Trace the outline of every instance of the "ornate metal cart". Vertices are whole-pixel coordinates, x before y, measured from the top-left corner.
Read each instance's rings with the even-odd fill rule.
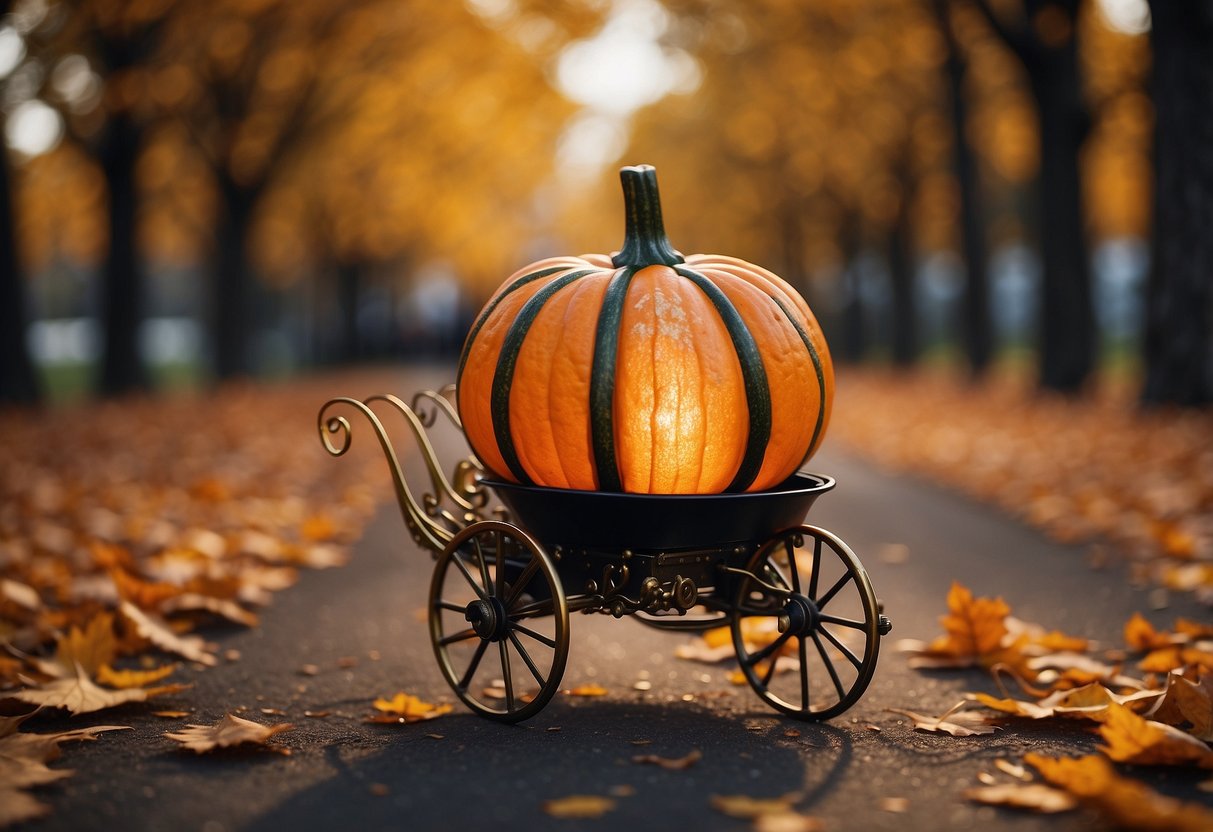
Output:
[[[448,479],[426,432],[442,417],[463,431],[450,398],[453,385],[440,392],[422,391],[408,404],[393,395],[330,399],[318,413],[318,429],[327,452],[339,457],[351,446],[351,422],[331,410],[344,405],[359,411],[370,421],[389,463],[403,517],[415,541],[436,557],[427,610],[430,635],[440,670],[457,695],[474,713],[510,723],[536,715],[559,689],[570,648],[570,612],[631,615],[647,625],[666,630],[701,631],[728,626],[742,674],[759,697],[770,706],[799,720],[828,720],[857,702],[875,672],[880,637],[890,630],[862,564],[846,544],[827,530],[801,523],[816,498],[835,486],[833,478],[801,472],[775,490],[752,493],[709,495],[639,495],[529,487],[490,479],[474,455],[459,460]],[[385,427],[371,404],[397,410],[413,433],[429,473],[432,490],[415,499]],[[506,505],[489,509],[490,490]]]

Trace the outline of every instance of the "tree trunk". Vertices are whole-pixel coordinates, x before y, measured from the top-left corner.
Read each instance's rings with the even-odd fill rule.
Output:
[[[841,345],[840,356],[845,363],[857,364],[864,359],[867,349],[867,339],[862,281],[859,263],[861,244],[858,219],[849,215],[844,221],[841,234],[842,240],[844,302],[841,314]]]
[[[905,368],[914,364],[918,356],[917,311],[915,284],[914,256],[912,251],[909,185],[903,182],[903,188],[893,225],[889,230],[887,256],[891,294],[891,357],[896,366]]]
[[[1081,202],[1079,154],[1086,133],[1085,110],[1082,100],[1075,38],[1071,38],[1066,46],[1036,53],[1035,59],[1026,63],[1039,117],[1038,227],[1042,266],[1040,354],[1040,383],[1045,388],[1065,392],[1079,391],[1095,364],[1095,331],[1091,297],[1091,277]]]
[[[987,251],[978,186],[978,170],[976,157],[967,135],[969,108],[964,86],[967,66],[951,27],[949,0],[935,0],[933,6],[946,46],[945,70],[947,78],[954,153],[953,164],[959,192],[961,228],[961,247],[966,269],[966,277],[961,304],[961,331],[962,345],[974,377],[982,375],[992,359],[993,344],[989,305]]]
[[[217,229],[215,258],[216,268],[212,283],[213,293],[211,315],[212,343],[215,376],[221,380],[247,376],[253,364],[249,353],[253,271],[250,264],[251,223],[256,199],[256,192],[223,177],[220,186],[223,210]]]
[[[1152,269],[1147,289],[1145,350],[1146,378],[1142,397],[1146,402],[1197,405],[1213,402],[1213,239],[1209,238],[1213,222],[1213,65],[1208,57],[1213,53],[1213,7],[1206,3],[1155,2],[1151,3],[1152,20],[1151,43],[1154,57],[1152,86],[1155,114],[1154,158],[1155,176]]]
[[[7,151],[0,146],[0,403],[31,403],[40,399],[40,391],[28,350],[26,337],[27,313],[24,278],[17,249],[16,230],[12,178]]]
[[[141,130],[126,110],[109,116],[100,142],[98,156],[107,184],[109,204],[109,247],[103,267],[101,308],[104,342],[100,380],[100,392],[105,395],[116,395],[148,388],[148,376],[140,353],[139,330],[143,318],[144,296],[144,278],[137,248],[137,191],[135,169],[141,143]]]

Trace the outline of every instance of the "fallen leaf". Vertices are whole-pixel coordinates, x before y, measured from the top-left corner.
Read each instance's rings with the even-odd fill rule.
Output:
[[[1130,648],[1140,651],[1151,651],[1171,646],[1175,643],[1171,634],[1158,632],[1146,618],[1136,611],[1131,618],[1125,623],[1123,637],[1125,642]]]
[[[1099,749],[1114,761],[1145,765],[1178,765],[1193,764],[1206,768],[1213,768],[1213,750],[1202,741],[1174,727],[1139,716],[1126,707],[1114,704],[1109,707],[1107,719],[1100,728],[1100,734],[1107,744]]]
[[[891,813],[900,814],[908,812],[910,805],[909,799],[902,797],[885,797],[880,799],[879,804],[879,808],[883,811]]]
[[[92,712],[132,702],[141,702],[159,695],[179,692],[186,689],[186,685],[169,685],[152,688],[135,688],[124,690],[112,690],[100,687],[91,680],[81,667],[77,664],[76,673],[71,677],[53,680],[39,687],[19,691],[8,696],[14,699],[46,707],[64,708],[74,715]]]
[[[1093,755],[1077,758],[1051,758],[1029,752],[1024,760],[1037,769],[1047,782],[1072,794],[1086,806],[1097,811],[1112,824],[1119,827],[1147,832],[1206,832],[1213,827],[1213,812],[1196,804],[1184,803],[1159,794],[1138,781],[1118,775],[1109,762],[1101,756]]]
[[[1039,783],[1022,784],[1018,783],[1007,783],[967,789],[963,794],[966,799],[989,805],[996,805],[1027,809],[1041,813],[1055,813],[1069,811],[1077,807],[1078,801],[1066,791]]]
[[[188,660],[212,667],[218,663],[217,657],[207,650],[208,646],[204,639],[194,635],[181,636],[174,632],[163,620],[146,613],[128,601],[123,601],[119,610],[135,627],[137,633],[162,650],[179,655]]]
[[[94,616],[83,630],[73,625],[58,641],[53,661],[61,671],[52,674],[63,677],[74,675],[74,668],[78,666],[89,676],[95,676],[101,667],[113,661],[117,651],[117,643],[113,628],[113,616],[105,611]]]
[[[567,797],[544,801],[543,806],[544,812],[553,817],[568,819],[584,819],[601,817],[616,807],[616,801],[608,797],[593,795],[572,795]]]
[[[157,717],[171,719],[176,719],[188,717],[191,713],[190,711],[174,710],[163,710],[159,711],[153,711],[152,715]]]
[[[0,718],[0,827],[45,815],[50,809],[26,793],[23,789],[51,783],[72,776],[72,771],[65,769],[51,769],[45,764],[56,760],[60,753],[59,744],[69,741],[89,741],[95,739],[97,734],[117,730],[130,730],[129,726],[96,726],[59,733],[39,734],[18,731],[18,727],[33,714],[31,713],[16,717]]]
[[[176,669],[176,665],[168,665],[148,670],[135,670],[129,669],[115,670],[108,665],[102,665],[96,674],[97,682],[115,688],[124,689],[145,687],[161,680],[172,674]]]
[[[773,798],[756,798],[746,795],[711,795],[710,805],[715,809],[731,817],[746,819],[751,819],[770,814],[785,814],[792,811],[792,806],[802,798],[797,792]]]
[[[257,626],[259,622],[258,616],[247,610],[234,600],[189,592],[180,594],[165,601],[160,607],[161,611],[167,614],[179,612],[209,612],[231,622],[252,628]]]
[[[448,704],[437,705],[422,701],[417,697],[401,691],[390,699],[379,698],[374,701],[373,707],[388,717],[388,719],[372,718],[373,721],[391,723],[389,722],[411,723],[433,719],[448,713],[452,710],[452,706]]]
[[[759,815],[754,821],[753,828],[754,832],[822,832],[826,827],[822,820],[793,812],[781,812]]]
[[[997,728],[988,724],[983,716],[973,711],[962,711],[966,701],[961,701],[939,717],[932,717],[901,709],[886,709],[892,712],[908,717],[913,721],[915,729],[930,732],[941,732],[960,737],[993,734]]]
[[[271,737],[294,728],[292,724],[284,723],[267,726],[237,717],[229,713],[222,719],[212,725],[190,725],[179,731],[166,733],[165,736],[181,743],[183,748],[192,750],[199,754],[208,752],[218,748],[226,748],[249,744],[264,746]]]
[[[634,755],[631,762],[641,764],[652,764],[668,770],[686,770],[702,759],[702,754],[698,749],[694,749],[685,756],[678,758],[667,758],[656,755]]]
[[[15,786],[5,784],[0,786],[0,828],[6,826],[46,816],[51,812],[50,806],[37,800],[28,793]]]
[[[1028,781],[1032,780],[1031,776],[1022,765],[1012,763],[1002,758],[995,760],[995,767],[1004,773],[1019,780]]]
[[[607,689],[596,683],[587,683],[573,687],[566,692],[570,695],[581,697],[592,697],[603,696],[608,693]]]
[[[1213,676],[1205,676],[1197,684],[1177,674],[1170,674],[1164,696],[1147,715],[1151,719],[1179,728],[1205,742],[1213,742]]]

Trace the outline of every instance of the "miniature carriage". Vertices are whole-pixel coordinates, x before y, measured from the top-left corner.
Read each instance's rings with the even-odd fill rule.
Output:
[[[490,478],[474,454],[458,461],[450,478],[445,476],[427,432],[441,416],[463,431],[450,399],[453,385],[442,392],[422,391],[408,404],[393,395],[332,399],[319,411],[318,426],[326,451],[340,457],[351,445],[351,425],[344,416],[328,414],[339,404],[360,410],[371,423],[387,457],[403,517],[415,541],[436,557],[427,610],[430,634],[440,670],[459,698],[478,715],[512,723],[536,715],[559,689],[570,650],[570,612],[630,615],[657,629],[703,632],[727,626],[743,677],[766,704],[798,720],[824,720],[844,712],[862,696],[876,667],[880,638],[891,630],[861,562],[843,541],[825,529],[801,523],[815,500],[836,484],[829,477],[799,472],[777,488],[760,492],[701,495],[646,495],[524,486]],[[373,402],[398,410],[415,436],[431,479],[432,491],[415,500],[383,422],[371,408]],[[504,505],[490,509],[490,490]]]

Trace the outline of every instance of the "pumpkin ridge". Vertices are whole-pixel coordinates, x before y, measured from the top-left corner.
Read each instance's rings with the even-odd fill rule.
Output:
[[[537,292],[523,305],[509,329],[501,346],[490,392],[490,404],[493,428],[499,451],[513,475],[524,485],[530,485],[534,482],[521,464],[514,444],[510,425],[509,404],[514,370],[519,352],[533,322],[547,301],[557,292],[582,277],[601,271],[595,267],[570,273],[557,278]]]
[[[685,266],[674,266],[675,271],[693,282],[705,293],[716,309],[727,329],[740,362],[749,413],[749,431],[744,456],[736,474],[726,491],[743,491],[752,484],[759,474],[770,438],[772,423],[772,411],[769,385],[761,353],[753,336],[736,308],[726,294],[707,277]]]
[[[814,431],[805,456],[801,464],[811,455],[820,437],[824,423],[824,419],[826,408],[826,389],[823,366],[819,355],[808,334],[795,319],[792,313],[780,298],[770,295],[772,299],[783,312],[796,331],[806,348],[813,364],[817,379],[820,398],[820,402]]]
[[[618,470],[614,441],[613,413],[615,385],[615,370],[622,313],[627,291],[638,268],[624,267],[616,272],[607,288],[600,309],[591,369],[589,404],[591,427],[591,442],[599,490],[622,492],[622,478]]]
[[[476,337],[492,313],[505,298],[516,290],[534,281],[561,271],[576,268],[569,265],[562,265],[543,269],[523,275],[505,289],[497,294],[485,307],[474,323],[465,341],[460,357],[456,374],[456,389],[461,378],[471,349]]]

